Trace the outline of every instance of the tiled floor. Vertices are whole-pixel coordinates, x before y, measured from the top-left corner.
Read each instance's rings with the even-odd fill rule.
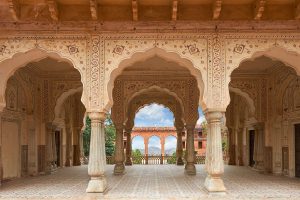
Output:
[[[136,165],[126,168],[126,174],[122,176],[115,176],[112,174],[113,166],[107,166],[106,174],[108,182],[108,188],[104,195],[96,194],[86,194],[85,191],[89,178],[87,174],[87,166],[64,168],[59,170],[53,174],[44,176],[23,178],[4,183],[1,187],[0,192],[0,198],[5,199],[189,199],[271,199],[294,199],[300,200],[300,179],[269,175],[260,174],[244,167],[225,166],[224,180],[227,191],[227,195],[223,196],[209,195],[205,190],[203,185],[206,174],[203,165],[197,165],[197,176],[188,176],[184,174],[182,166],[168,165]]]

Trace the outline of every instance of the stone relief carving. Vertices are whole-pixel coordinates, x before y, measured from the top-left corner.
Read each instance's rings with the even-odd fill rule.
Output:
[[[105,95],[107,89],[107,85],[110,79],[111,72],[115,69],[118,68],[121,62],[132,57],[136,53],[142,52],[146,52],[154,48],[158,48],[168,52],[176,53],[181,57],[187,59],[192,62],[195,68],[200,70],[202,74],[202,78],[206,80],[207,66],[208,47],[207,34],[167,34],[163,35],[157,34],[124,34],[120,35],[103,35],[101,38],[101,57],[105,59],[101,63],[101,68],[106,73],[100,78],[106,80],[102,86]],[[103,104],[106,102],[102,102],[102,106],[106,106]]]

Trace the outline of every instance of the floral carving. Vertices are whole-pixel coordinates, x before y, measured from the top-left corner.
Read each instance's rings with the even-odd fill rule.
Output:
[[[114,49],[113,48],[113,53],[120,55],[122,55],[123,52],[125,48],[123,45],[116,45]]]
[[[79,52],[78,47],[77,47],[74,45],[69,45],[67,46],[70,54],[75,54]]]
[[[234,52],[237,53],[242,54],[244,50],[245,46],[246,45],[240,44],[236,44],[235,49],[234,47]]]
[[[192,44],[190,45],[186,45],[187,49],[188,49],[190,54],[192,55],[200,52],[199,48],[197,48],[196,44]]]

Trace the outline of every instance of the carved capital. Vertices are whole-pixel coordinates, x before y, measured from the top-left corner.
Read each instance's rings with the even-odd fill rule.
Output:
[[[206,110],[205,115],[206,119],[208,122],[209,123],[216,122],[220,122],[222,117],[223,117],[223,116],[222,112],[218,111],[209,111],[207,112]]]
[[[266,0],[256,0],[254,7],[254,19],[256,20],[260,20],[262,16],[265,9]]]
[[[132,0],[132,9],[133,21],[138,21],[138,4],[137,0]]]
[[[173,0],[172,5],[172,20],[175,21],[177,20],[178,6],[178,0]]]
[[[107,114],[104,112],[90,112],[88,115],[92,122],[93,121],[100,121],[102,123],[105,121],[106,117]]]
[[[55,21],[58,21],[58,14],[59,16],[58,8],[56,0],[47,0],[47,5],[48,5],[51,18]]]
[[[19,20],[20,8],[19,2],[16,0],[7,0],[9,7],[9,11],[10,11],[12,16],[15,21],[18,21]]]
[[[222,0],[214,0],[213,7],[213,19],[215,20],[219,18],[221,12],[222,4]]]
[[[97,20],[98,18],[98,5],[97,0],[90,0],[90,6],[91,16],[93,20]]]

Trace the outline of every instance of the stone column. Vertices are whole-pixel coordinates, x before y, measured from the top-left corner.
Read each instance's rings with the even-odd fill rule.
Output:
[[[161,142],[161,155],[160,164],[163,164],[164,162],[165,148],[164,149],[165,142],[165,138],[163,137],[162,136],[160,140]]]
[[[52,128],[54,128],[52,132],[52,142],[53,158],[52,164],[54,171],[57,167],[57,151],[56,144],[55,131],[55,127]]]
[[[123,138],[123,125],[119,125],[121,124],[115,126],[116,128],[116,135],[115,152],[115,161],[114,174],[117,175],[123,174],[125,170],[124,159],[124,155]]]
[[[88,184],[86,191],[91,193],[94,192],[98,192],[103,193],[107,187],[107,183],[104,175],[106,162],[105,145],[105,139],[104,122],[106,117],[105,113],[95,112],[91,112],[89,116],[91,120],[91,132],[90,147],[90,151],[88,169],[88,173],[91,178]]]
[[[165,155],[165,147],[164,149],[165,142],[165,138],[163,137],[160,138],[161,146],[161,154],[164,155]]]
[[[66,130],[66,158],[65,165],[66,167],[70,167],[71,165],[71,128],[69,123],[66,123],[65,132]]]
[[[131,134],[131,130],[127,130],[125,131],[126,135],[126,158],[125,165],[127,166],[131,166],[132,164],[132,157],[131,159],[132,153],[132,147]]]
[[[84,154],[83,143],[83,139],[84,129],[86,128],[83,127],[80,132],[79,140],[80,150],[80,163],[83,164],[84,164]]]
[[[239,128],[237,134],[237,147],[238,155],[237,153],[238,157],[238,164],[239,166],[243,166],[244,165],[243,160],[243,134],[244,128],[242,127],[243,128]]]
[[[52,132],[53,126],[51,122],[47,122],[49,123],[46,123],[46,138],[45,136],[46,142],[46,150],[45,157],[46,155],[45,162],[46,160],[45,172],[46,174],[50,174],[52,169],[53,155],[52,137],[53,130]]]
[[[178,165],[184,165],[183,158],[182,159],[183,155],[183,150],[182,139],[182,135],[183,127],[176,127],[177,133],[177,139],[176,154],[177,158],[176,163]]]
[[[145,152],[144,150],[145,156],[145,164],[148,164],[148,146],[149,138],[144,138]]]
[[[79,127],[75,127],[74,129],[73,138],[73,166],[80,166],[81,162],[80,164],[80,146],[79,142],[80,132],[81,129]]]
[[[263,171],[264,169],[264,146],[265,148],[264,141],[264,127],[262,123],[257,123],[259,124],[254,125],[255,131],[254,151],[254,157],[255,163],[254,168],[255,168],[260,171]]]
[[[221,124],[222,112],[215,111],[213,112],[207,112],[205,113],[207,121],[208,132],[207,134],[206,157],[205,161],[206,169],[206,170],[208,174],[205,181],[205,185],[206,189],[210,192],[224,192],[227,190],[224,186],[223,179],[222,181],[221,177],[224,172],[224,166],[222,150],[221,126]]]
[[[236,164],[236,160],[235,151],[236,153],[235,144],[235,136],[234,132],[235,133],[233,128],[229,128],[228,132],[229,136],[228,134],[229,140],[229,158],[228,165],[234,165]]]
[[[195,125],[186,125],[187,134],[186,143],[186,161],[185,170],[188,175],[195,175],[196,173],[196,169],[194,163],[195,158],[194,154],[195,150],[194,143],[194,131]]]

